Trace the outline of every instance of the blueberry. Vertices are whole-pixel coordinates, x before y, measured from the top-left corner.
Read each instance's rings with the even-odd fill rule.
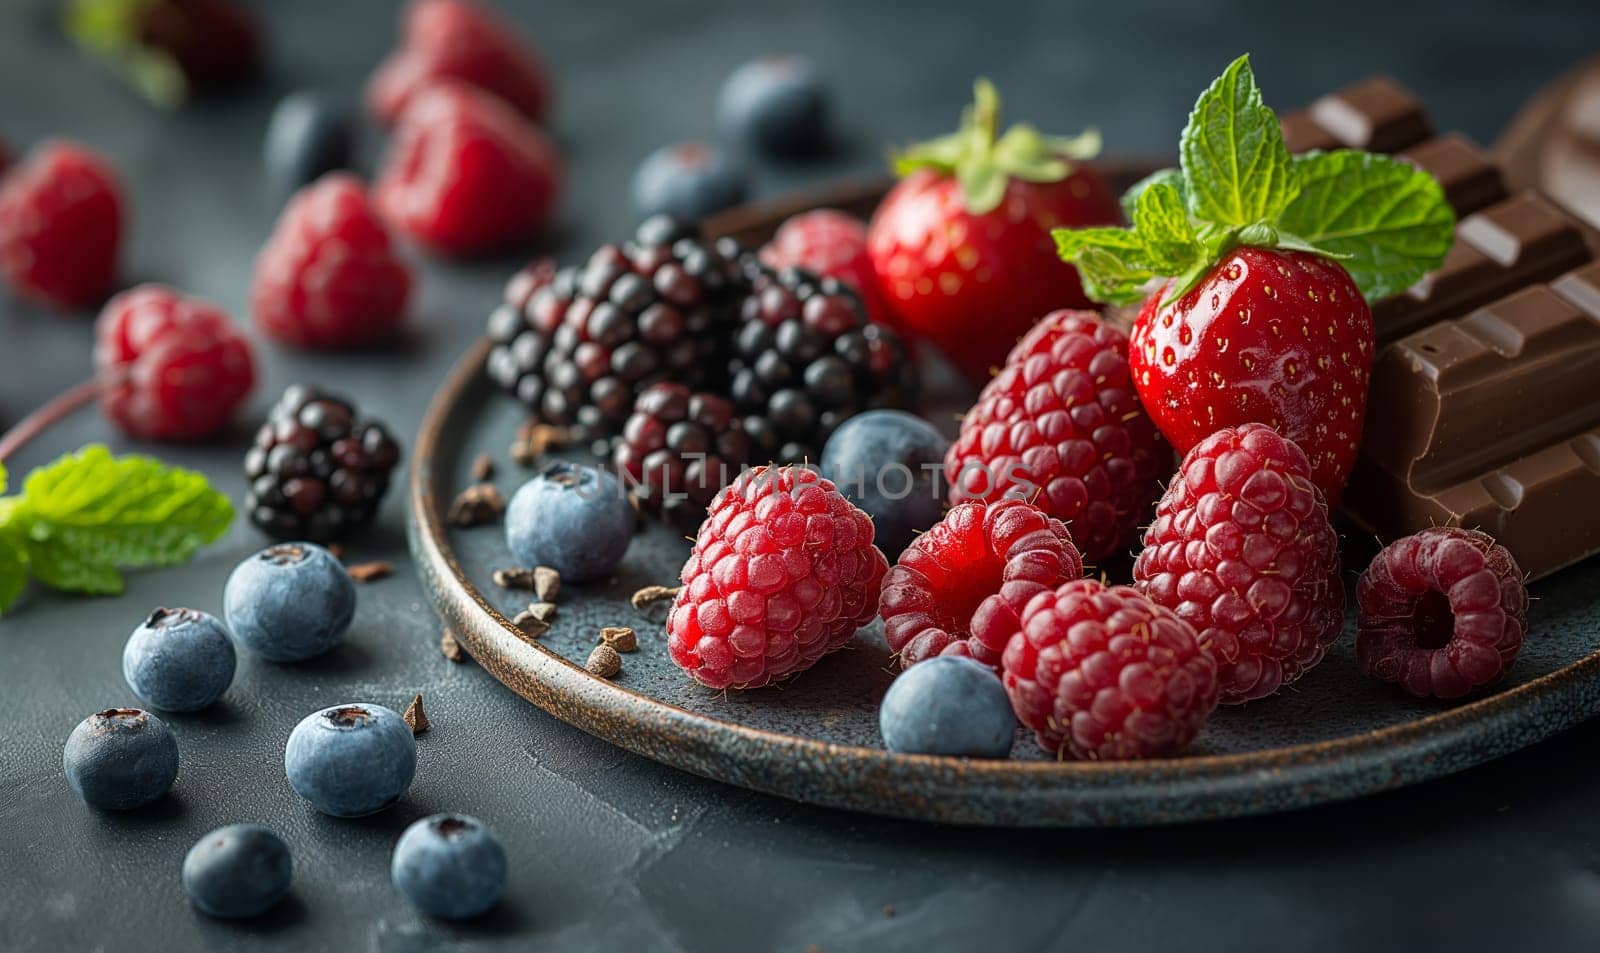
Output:
[[[292,876],[292,862],[288,846],[278,834],[262,826],[251,824],[234,824],[217,829],[205,835],[188,851],[182,866],[182,886],[192,901],[205,915],[221,918],[245,918],[259,915],[277,904],[288,892]]]
[[[222,624],[210,614],[187,608],[173,609],[159,608],[128,638],[123,655],[123,674],[130,688],[145,703],[158,709],[182,712],[198,711],[211,705],[226,691],[233,678],[236,662],[235,650]]]
[[[880,729],[889,750],[896,752],[998,758],[1008,757],[1017,725],[1011,704],[999,677],[981,663],[965,657],[942,656],[916,663],[900,675],[891,685],[880,706]]]
[[[522,566],[546,566],[556,569],[566,582],[584,582],[608,577],[619,565],[633,536],[636,516],[617,478],[604,468],[557,462],[547,467],[515,492],[504,519],[508,545],[516,561]]]
[[[731,74],[722,86],[717,105],[717,123],[724,136],[760,153],[776,157],[802,157],[823,152],[828,144],[827,126],[829,98],[818,68],[808,59],[797,56],[773,56],[746,63]]]
[[[639,167],[632,180],[632,195],[637,214],[643,219],[662,213],[684,221],[697,221],[740,202],[746,197],[747,187],[742,170],[717,149],[703,143],[684,143],[662,147],[650,154]]]
[[[265,171],[274,187],[286,194],[330,171],[350,166],[353,148],[353,125],[349,112],[326,98],[310,92],[301,91],[289,94],[280,101],[269,122],[263,148]]]
[[[63,754],[63,767],[70,785],[89,806],[103,810],[126,810],[142,806],[159,798],[171,788],[179,769],[179,753],[175,738],[165,724],[154,715],[139,709],[108,709],[84,719],[69,736]]]
[[[504,848],[495,834],[478,820],[466,815],[440,814],[418,820],[405,830],[396,845],[391,866],[391,877],[398,891],[423,914],[437,918],[458,919],[477,916],[497,904],[506,887],[507,862]]]
[[[341,817],[355,817],[373,813],[393,804],[409,787],[415,774],[416,750],[413,733],[396,711],[374,704],[344,704],[324,709],[305,718],[293,729],[285,749],[285,772],[294,790],[323,813]]]
[[[941,472],[948,441],[930,422],[900,410],[873,410],[848,418],[827,441],[820,459],[820,470],[842,493],[874,519],[876,544],[893,562],[919,532],[927,530],[942,519],[946,486]]]
[[[235,639],[244,647],[272,661],[299,661],[323,654],[338,644],[349,627],[355,608],[356,595],[353,582],[339,561],[323,548],[310,543],[300,542],[273,545],[241,562],[229,578],[224,593],[225,617]]]

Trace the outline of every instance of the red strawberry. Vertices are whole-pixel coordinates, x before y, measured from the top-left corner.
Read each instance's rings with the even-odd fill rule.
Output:
[[[1115,224],[1122,220],[1116,201],[1096,172],[1068,160],[1086,158],[1098,150],[1098,136],[1092,133],[1072,139],[1044,136],[1025,124],[1014,127],[998,138],[999,100],[991,84],[978,81],[975,102],[959,132],[911,149],[897,160],[897,170],[906,177],[883,199],[869,227],[868,245],[880,292],[903,326],[933,343],[976,383],[982,383],[1033,323],[1052,310],[1088,306],[1076,272],[1056,255],[1050,233],[1053,228]]]
[[[1167,306],[1162,305],[1168,286],[1147,299],[1133,327],[1130,360],[1135,386],[1144,407],[1180,454],[1217,430],[1250,422],[1266,423],[1301,447],[1312,464],[1312,478],[1331,505],[1336,506],[1354,462],[1362,429],[1374,349],[1374,328],[1370,309],[1349,274],[1333,260],[1302,252],[1245,247],[1230,252],[1192,290]]]
[[[404,13],[402,45],[383,62],[370,80],[366,93],[369,109],[384,127],[396,122],[416,93],[446,80],[464,83],[494,94],[533,121],[542,120],[548,109],[551,96],[548,73],[540,55],[505,18],[468,0],[416,0]]]

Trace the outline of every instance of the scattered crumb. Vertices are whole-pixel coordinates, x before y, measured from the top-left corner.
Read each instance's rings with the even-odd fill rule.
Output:
[[[671,603],[678,594],[679,588],[656,585],[642,587],[632,595],[630,600],[633,607],[647,619],[653,622],[664,622]]]
[[[472,465],[472,474],[475,481],[482,483],[491,480],[495,472],[495,464],[493,459],[488,453],[483,453],[476,456]]]
[[[533,639],[539,638],[549,631],[550,626],[548,622],[541,619],[530,608],[519,612],[512,620],[513,624],[527,637]]]
[[[347,566],[347,573],[353,580],[359,583],[370,583],[387,577],[393,574],[394,566],[392,562],[386,561],[373,561]]]
[[[552,624],[558,611],[555,604],[548,602],[535,602],[528,607],[528,611],[537,619],[547,624]]]
[[[535,581],[534,570],[530,568],[513,567],[494,570],[492,577],[494,583],[502,588],[522,590],[533,590]]]
[[[883,909],[883,915],[887,918],[893,918],[896,912],[894,906],[886,904]]]
[[[823,953],[821,947],[816,944],[808,944],[805,950],[805,953]]]
[[[637,643],[636,634],[633,628],[625,626],[612,626],[600,628],[599,640],[603,644],[611,647],[620,653],[630,653],[637,650]]]
[[[505,498],[492,483],[476,483],[463,491],[452,501],[447,514],[448,523],[460,527],[472,527],[494,522],[500,519],[506,508]]]
[[[621,670],[621,658],[617,651],[611,646],[603,643],[595,646],[586,663],[585,668],[594,675],[608,679],[616,676]]]
[[[542,602],[554,602],[559,591],[561,582],[561,577],[558,571],[549,567],[540,566],[533,569],[533,587],[538,600]]]
[[[342,544],[334,542],[325,545],[325,548],[334,558],[342,561],[345,554],[345,550]]]
[[[423,696],[418,692],[404,711],[402,716],[406,724],[411,728],[413,735],[419,735],[429,730],[430,723],[423,706]]]
[[[442,631],[440,642],[440,652],[451,662],[459,663],[465,660],[466,654],[452,631],[447,628]]]
[[[531,421],[525,421],[519,428],[509,450],[509,455],[514,462],[523,467],[531,467],[549,450],[563,447],[570,439],[570,435],[565,429]]]

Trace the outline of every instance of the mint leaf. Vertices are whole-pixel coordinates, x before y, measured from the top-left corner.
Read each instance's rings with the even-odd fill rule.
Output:
[[[1393,157],[1350,150],[1299,156],[1294,163],[1302,189],[1278,219],[1279,228],[1330,256],[1342,256],[1341,262],[1369,301],[1399,293],[1439,266],[1453,241],[1455,216],[1437,181],[1429,174]]]
[[[1160,274],[1149,260],[1149,251],[1140,235],[1131,229],[1101,227],[1082,229],[1057,229],[1053,231],[1060,257],[1076,267],[1085,291],[1092,299],[1111,304],[1135,304],[1144,297],[1146,285]]]
[[[1134,230],[1142,241],[1146,259],[1159,274],[1178,274],[1192,267],[1206,253],[1185,210],[1182,196],[1177,186],[1170,181],[1158,181],[1149,184],[1137,198],[1133,215]]]
[[[1163,182],[1173,185],[1182,197],[1185,187],[1181,170],[1174,168],[1166,168],[1150,174],[1132,185],[1121,197],[1120,202],[1125,216],[1131,221],[1135,213],[1139,196],[1152,185]]]
[[[17,498],[13,497],[0,498],[0,615],[8,610],[20,595],[28,579],[28,567],[24,541],[16,530],[13,517],[16,510]],[[7,489],[8,474],[4,464],[0,461],[0,495]]]
[[[1198,99],[1179,140],[1187,208],[1197,219],[1218,225],[1243,226],[1276,218],[1295,196],[1291,162],[1276,115],[1265,105],[1246,56],[1237,58]]]

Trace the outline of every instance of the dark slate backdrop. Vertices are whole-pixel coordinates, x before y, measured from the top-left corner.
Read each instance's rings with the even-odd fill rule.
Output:
[[[1600,796],[1600,726],[1584,726],[1526,752],[1451,779],[1356,803],[1278,817],[1176,829],[1045,833],[944,829],[809,808],[687,776],[611,748],[532,709],[473,665],[451,666],[436,653],[437,626],[406,564],[399,493],[354,557],[396,559],[399,576],[365,589],[350,643],[326,660],[289,668],[243,658],[236,683],[216,712],[174,719],[186,762],[175,794],[152,809],[119,818],[94,815],[72,796],[60,773],[61,743],[87,712],[132,700],[119,676],[121,642],[152,605],[188,604],[216,612],[227,571],[261,542],[245,525],[184,569],[134,576],[123,599],[88,601],[34,591],[0,626],[0,951],[523,949],[802,950],[1056,949],[1197,950],[1504,949],[1531,930],[1547,950],[1594,950],[1600,931],[1600,860],[1594,807]],[[764,52],[804,51],[826,66],[838,95],[845,150],[822,165],[762,170],[762,193],[881,166],[882,145],[946,129],[979,73],[996,79],[1014,114],[1062,132],[1097,123],[1115,153],[1168,153],[1194,95],[1237,52],[1251,50],[1272,104],[1285,108],[1380,69],[1423,93],[1440,125],[1490,141],[1519,104],[1600,38],[1600,8],[1584,3],[1153,4],[790,3],[786,4],[507,2],[561,77],[555,129],[569,160],[569,186],[546,249],[573,258],[631,223],[619,191],[636,161],[661,142],[710,133],[711,100],[722,77],[741,60]],[[258,174],[257,143],[275,97],[301,85],[353,94],[394,36],[390,3],[261,0],[274,35],[273,69],[259,89],[169,115],[151,111],[65,45],[41,0],[3,0],[0,4],[0,135],[16,145],[56,133],[86,141],[113,156],[131,186],[135,222],[127,265],[131,278],[167,281],[242,313],[250,265],[277,211]],[[518,256],[463,264],[425,263],[412,333],[385,354],[299,356],[264,347],[265,375],[251,418],[293,380],[334,381],[408,436],[445,367],[471,342]],[[281,743],[299,716],[353,697],[399,705],[422,690],[438,727],[421,739],[418,782],[396,810],[355,822],[320,817],[293,795],[282,778]],[[500,830],[513,859],[511,894],[491,917],[462,927],[421,922],[388,885],[392,840],[411,819],[445,808],[475,813]],[[247,819],[284,832],[297,852],[294,896],[264,923],[236,926],[205,921],[185,904],[176,875],[183,852],[206,829]],[[0,298],[0,418],[9,421],[89,372],[90,325]],[[243,425],[227,447],[165,452],[239,494]],[[107,433],[92,411],[57,429],[14,461],[14,473]]]

